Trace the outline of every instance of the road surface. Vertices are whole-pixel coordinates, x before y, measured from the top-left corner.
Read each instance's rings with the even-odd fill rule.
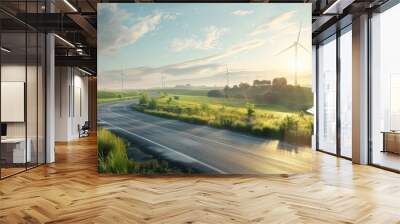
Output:
[[[105,127],[121,133],[135,144],[139,144],[147,150],[155,152],[164,158],[192,166],[207,173],[232,174],[282,174],[303,173],[311,171],[312,157],[312,151],[307,147],[298,147],[275,140],[268,140],[263,138],[251,136],[227,130],[218,129],[202,125],[198,125],[150,115],[132,110],[131,106],[137,102],[137,100],[132,100],[128,101],[99,104],[98,111],[99,126]]]

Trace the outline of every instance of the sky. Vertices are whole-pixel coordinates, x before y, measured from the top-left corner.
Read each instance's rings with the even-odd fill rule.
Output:
[[[270,80],[276,77],[286,77],[290,85],[294,83],[294,76],[297,63],[298,82],[301,86],[311,86],[311,4],[304,4],[228,3],[222,4],[212,3],[208,4],[176,3],[144,3],[140,4],[120,3],[100,3],[98,7],[98,81],[99,89],[143,89],[169,87],[188,84],[192,86],[223,87],[227,84],[231,86],[243,82],[251,83],[256,79],[265,79]],[[287,49],[296,42],[299,33],[298,55],[296,60],[294,47]]]

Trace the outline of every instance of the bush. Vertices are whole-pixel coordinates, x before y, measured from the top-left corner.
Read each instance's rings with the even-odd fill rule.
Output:
[[[169,97],[167,101],[167,104],[170,105],[172,101],[172,97]]]
[[[154,98],[152,98],[149,103],[148,108],[151,109],[156,109],[157,107],[157,100]]]
[[[219,90],[211,90],[207,93],[208,97],[222,97],[225,95]]]
[[[142,93],[140,96],[139,100],[139,104],[142,105],[146,105],[148,102],[148,98],[146,93]]]
[[[248,102],[246,103],[247,115],[249,119],[253,117],[255,113],[255,108],[254,104],[252,104]]]

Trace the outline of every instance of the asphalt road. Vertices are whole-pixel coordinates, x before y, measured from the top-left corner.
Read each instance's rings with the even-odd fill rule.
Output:
[[[135,111],[131,109],[131,105],[138,102],[135,100],[120,102],[99,104],[98,111],[99,126],[102,126],[124,134],[124,136],[129,136],[129,140],[135,144],[139,144],[147,150],[150,150],[167,159],[186,164],[211,174],[282,174],[303,173],[311,171],[312,157],[312,150],[306,147],[298,147],[275,140],[271,140],[247,135],[227,130],[223,130],[201,125],[197,125],[150,115]]]

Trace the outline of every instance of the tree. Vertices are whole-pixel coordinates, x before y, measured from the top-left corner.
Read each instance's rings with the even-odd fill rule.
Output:
[[[259,80],[255,80],[254,79],[253,84],[254,87],[258,86],[260,81]]]
[[[248,83],[240,83],[239,86],[240,89],[245,90],[251,87],[250,86]]]
[[[255,105],[251,103],[247,102],[246,105],[247,111],[247,115],[249,119],[253,117],[255,113]]]
[[[211,90],[207,93],[208,97],[223,97],[223,95],[221,91],[219,90]]]
[[[256,87],[265,86],[269,86],[271,85],[271,81],[269,80],[254,80],[253,82],[253,86]]]
[[[285,77],[282,77],[278,78],[274,78],[273,80],[273,84],[271,84],[275,87],[282,87],[287,86],[287,81]]]

